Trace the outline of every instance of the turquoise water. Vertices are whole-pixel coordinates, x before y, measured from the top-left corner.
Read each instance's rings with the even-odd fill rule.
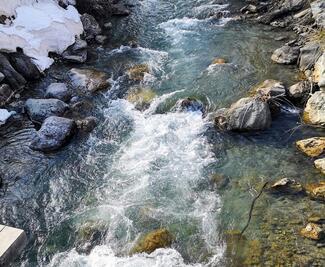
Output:
[[[101,93],[93,99],[94,103],[85,113],[99,117],[100,124],[90,136],[75,138],[70,145],[41,164],[28,179],[21,181],[12,188],[5,200],[10,206],[9,210],[1,208],[1,217],[27,230],[30,242],[24,257],[17,265],[36,266],[226,266],[224,232],[231,229],[241,229],[245,223],[252,196],[252,188],[258,188],[262,182],[285,176],[295,177],[302,182],[316,180],[319,176],[308,159],[296,152],[292,142],[299,138],[318,134],[315,130],[299,126],[299,112],[290,106],[274,119],[272,127],[264,132],[240,134],[220,133],[215,130],[208,116],[204,116],[199,112],[174,112],[172,108],[178,100],[187,97],[196,97],[204,103],[208,113],[229,105],[246,94],[252,86],[266,79],[283,80],[288,86],[294,82],[296,73],[294,69],[273,64],[270,59],[271,52],[280,45],[274,38],[280,36],[294,37],[287,32],[272,30],[265,26],[248,24],[235,19],[228,13],[230,6],[217,4],[210,0],[194,1],[174,1],[144,0],[135,4],[133,15],[115,21],[109,46],[93,48],[95,57],[86,65],[112,73],[114,82],[110,91]],[[131,66],[144,63],[149,66],[150,72],[138,86],[152,89],[157,95],[147,110],[139,111],[125,99],[128,90],[135,85],[126,80],[125,73]],[[167,228],[176,238],[171,248],[160,249],[149,255],[143,254],[129,256],[129,252],[140,235],[159,228]],[[76,252],[80,238],[80,230],[86,222],[100,229],[100,236],[93,242],[90,254]],[[217,190],[210,179],[215,174],[229,178],[229,185]],[[229,63],[212,67],[211,62],[216,58],[225,58]],[[223,13],[221,18],[211,18],[206,15],[212,10]],[[137,49],[128,46],[130,41],[138,43]]]

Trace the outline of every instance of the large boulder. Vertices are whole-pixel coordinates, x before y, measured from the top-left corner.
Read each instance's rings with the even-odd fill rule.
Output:
[[[15,52],[17,53],[12,53],[8,54],[8,57],[11,64],[15,70],[19,73],[27,80],[36,80],[40,78],[41,74],[39,70],[36,66],[32,61],[31,58],[21,53]]]
[[[47,118],[51,116],[62,116],[68,109],[68,105],[62,101],[57,99],[28,99],[25,104],[26,109],[28,114],[32,121],[34,121],[40,123],[44,121]]]
[[[104,72],[93,69],[82,69],[74,68],[69,71],[69,75],[72,85],[85,93],[94,93],[97,91],[106,89],[110,86],[109,79],[108,75]]]
[[[70,99],[71,95],[65,83],[52,83],[47,87],[45,95],[46,98],[53,98],[58,99],[63,101],[67,101]]]
[[[205,108],[203,103],[200,100],[193,98],[188,97],[188,98],[178,100],[173,109],[176,111],[181,112],[195,112],[200,111],[198,112],[204,113],[205,112]]]
[[[228,130],[240,131],[263,130],[271,126],[271,114],[270,109],[267,103],[258,98],[253,98],[249,97],[247,98],[243,98],[235,103],[228,109],[219,110],[215,119],[215,123],[218,128]]]
[[[311,4],[311,8],[313,15],[313,16],[318,26],[325,28],[325,5],[324,0],[317,0],[315,1],[311,1],[310,6]]]
[[[325,158],[320,158],[322,159],[318,159],[314,161],[314,164],[317,169],[323,174],[325,175]]]
[[[144,252],[149,254],[159,248],[164,248],[168,247],[172,244],[173,240],[173,237],[168,230],[163,228],[164,229],[159,229],[151,232],[147,234],[139,240],[132,250],[131,252],[132,254],[137,253],[144,253]]]
[[[325,137],[315,137],[311,138],[302,140],[296,142],[296,145],[300,151],[301,151],[310,157],[317,157],[324,153],[325,149]]]
[[[294,46],[294,47],[286,45],[282,47],[275,50],[271,57],[271,59],[275,62],[279,64],[294,64],[297,62],[299,55],[299,51],[300,51],[299,47]]]
[[[49,152],[57,150],[63,146],[67,143],[74,133],[76,126],[73,120],[65,118],[55,116],[51,116],[45,120],[40,129],[37,133],[36,137],[31,141],[30,147],[34,150],[45,152]]]
[[[17,90],[23,88],[27,82],[23,76],[14,69],[8,60],[4,55],[0,53],[0,71],[5,77],[8,83],[13,89]]]
[[[325,91],[317,91],[311,96],[307,102],[303,115],[303,119],[307,124],[318,125],[325,125]]]
[[[309,70],[313,68],[316,62],[321,55],[322,53],[319,45],[315,43],[311,43],[306,45],[300,49],[299,66],[300,70],[304,71]]]

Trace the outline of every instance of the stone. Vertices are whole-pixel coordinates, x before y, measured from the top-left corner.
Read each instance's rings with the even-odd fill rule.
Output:
[[[320,181],[322,182],[316,183],[307,184],[305,187],[307,193],[310,198],[312,199],[321,201],[325,201],[325,181]]]
[[[46,98],[53,98],[61,100],[65,102],[69,100],[71,97],[71,95],[65,83],[52,83],[47,87],[45,95]]]
[[[3,225],[0,224],[0,241],[1,239],[0,246],[0,266],[11,266],[12,260],[13,262],[15,258],[19,257],[27,243],[27,238],[26,234],[23,230]]]
[[[7,121],[15,112],[10,112],[6,109],[0,109],[0,126],[5,124]]]
[[[87,14],[83,14],[81,17],[81,21],[83,25],[84,31],[86,35],[86,39],[93,39],[98,35],[101,33],[101,29],[98,23],[95,18],[91,15]]]
[[[148,88],[135,88],[133,89],[132,89],[128,92],[127,99],[130,103],[134,104],[135,108],[139,110],[144,110],[148,108],[153,100],[156,96],[156,94],[152,89]]]
[[[283,83],[279,81],[270,79],[264,81],[260,84],[253,88],[250,92],[251,95],[262,97],[264,99],[268,100],[272,98],[284,97],[286,94],[286,89]]]
[[[24,77],[13,68],[11,64],[8,60],[4,55],[0,53],[0,71],[6,78],[7,83],[13,88],[13,89],[18,90],[22,89],[25,85],[27,81],[26,81]]]
[[[289,87],[288,91],[288,95],[295,100],[304,100],[308,98],[310,92],[313,92],[313,90],[312,86],[309,81],[301,81]]]
[[[111,22],[108,22],[103,25],[106,30],[110,30],[113,26]]]
[[[325,91],[317,91],[308,99],[303,115],[303,119],[305,123],[315,125],[321,125],[319,126],[325,125]]]
[[[90,116],[82,120],[77,120],[76,122],[77,128],[83,131],[84,132],[90,132],[96,127],[98,122],[96,117],[94,117]]]
[[[287,178],[283,178],[271,185],[270,190],[269,188],[270,193],[277,194],[288,194],[290,195],[303,194],[305,191],[302,185],[293,179]]]
[[[253,5],[254,4],[250,4],[245,6],[240,10],[242,13],[250,14],[253,13],[257,13],[258,11],[258,10],[257,6]]]
[[[325,51],[320,58],[317,61],[314,68],[313,77],[314,82],[318,83],[318,85],[321,89],[321,90],[325,91]]]
[[[28,99],[25,104],[26,109],[28,114],[32,121],[34,121],[40,123],[44,121],[47,118],[51,116],[62,116],[68,109],[68,105],[62,101],[57,99]]]
[[[308,223],[302,230],[301,228],[300,234],[304,237],[314,240],[318,240],[317,241],[321,240],[325,237],[325,233],[321,226],[317,224],[313,223]]]
[[[325,28],[325,4],[323,0],[317,0],[315,1],[311,1],[311,3],[310,4],[313,16],[317,24],[318,25],[323,28]]]
[[[31,81],[40,79],[41,75],[40,71],[32,61],[31,58],[21,53],[15,52],[17,53],[10,53],[8,54],[8,58],[11,64],[15,70],[19,73],[27,80]]]
[[[304,71],[309,70],[313,68],[318,59],[322,54],[321,50],[319,45],[315,43],[311,43],[306,45],[300,49],[299,66],[300,70]]]
[[[279,64],[294,64],[297,62],[299,55],[299,51],[300,51],[299,47],[294,46],[294,47],[286,45],[282,47],[275,50],[271,57],[271,59],[275,62]]]
[[[9,85],[7,84],[1,84],[0,87],[0,106],[2,106],[6,101],[13,93],[13,92]]]
[[[178,101],[177,102],[174,107],[173,110],[180,112],[195,112],[200,111],[198,112],[204,113],[205,112],[205,108],[203,103],[199,100],[194,98],[184,98],[186,99],[181,99]]]
[[[1,72],[0,73],[0,82],[2,82],[5,78],[4,74]]]
[[[131,254],[140,253],[147,253],[149,254],[159,248],[163,248],[170,247],[174,239],[167,229],[162,228],[151,232],[147,234],[142,238],[136,244],[131,251]]]
[[[249,98],[243,98],[235,103],[228,109],[223,110],[216,118],[215,123],[218,128],[223,129],[237,131],[247,131],[262,130],[266,129],[270,127],[272,122],[270,109],[267,103],[257,98],[247,97]]]
[[[67,143],[73,135],[75,131],[76,126],[74,121],[70,119],[54,116],[46,118],[37,134],[30,144],[30,148],[34,150],[45,152],[50,152],[55,151],[67,144]]]
[[[221,58],[217,58],[213,60],[212,63],[213,65],[220,64],[226,64],[227,62],[225,59]]]
[[[140,64],[132,67],[128,70],[128,75],[131,80],[138,81],[142,81],[144,78],[145,74],[150,72],[149,68],[147,64]]]
[[[297,146],[299,150],[306,154],[307,156],[312,157],[317,157],[324,153],[325,151],[325,137],[315,137],[311,138],[302,140],[296,142],[296,146]]]
[[[62,55],[63,59],[66,61],[74,63],[82,63],[86,62],[88,55],[87,51],[85,50],[81,50],[83,51],[80,51],[76,54],[70,54],[69,52],[65,51]]]
[[[104,44],[106,42],[107,38],[106,36],[102,35],[98,35],[95,37],[95,41],[100,44]]]
[[[325,175],[325,158],[321,158],[323,159],[318,159],[314,161],[314,164],[317,169],[321,171],[321,173]]]
[[[74,51],[74,52],[82,50],[87,49],[88,46],[87,41],[83,40],[79,38],[77,38],[75,43],[71,46],[72,51]]]
[[[89,93],[94,93],[97,91],[106,89],[110,86],[109,79],[108,75],[104,72],[93,69],[82,69],[74,68],[69,71],[69,76],[73,86],[80,89],[84,92]]]

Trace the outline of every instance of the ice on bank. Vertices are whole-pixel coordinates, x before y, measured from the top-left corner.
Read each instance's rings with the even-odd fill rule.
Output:
[[[75,37],[83,33],[83,27],[81,22],[79,13],[74,6],[70,5],[65,9],[59,6],[57,0],[0,0],[0,15],[13,18],[6,20],[5,24],[0,24],[0,50],[8,52],[12,51],[16,51],[17,47],[23,49],[24,53],[32,58],[40,70],[45,70],[53,63],[53,59],[48,57],[48,52],[55,52],[60,54],[69,46],[75,42]]]

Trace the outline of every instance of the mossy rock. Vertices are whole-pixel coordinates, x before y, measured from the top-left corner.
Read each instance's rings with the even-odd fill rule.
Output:
[[[145,74],[150,72],[149,66],[146,64],[140,64],[132,67],[128,70],[128,74],[130,79],[136,81],[142,81],[144,78]]]
[[[131,103],[134,104],[137,109],[142,110],[143,110],[149,107],[151,103],[156,96],[156,94],[152,89],[148,88],[134,88],[136,89],[131,89],[127,96],[127,100]]]
[[[147,253],[149,254],[159,248],[163,248],[170,247],[174,239],[174,238],[168,230],[164,228],[153,231],[151,232],[150,232],[140,239],[131,251],[131,254],[140,253]]]

